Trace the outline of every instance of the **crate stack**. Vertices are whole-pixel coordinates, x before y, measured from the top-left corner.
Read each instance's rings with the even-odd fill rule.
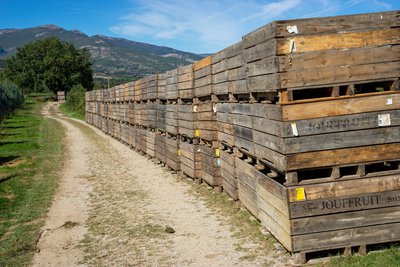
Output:
[[[241,41],[193,64],[107,90],[86,93],[86,121],[152,157],[156,158],[174,170],[180,170],[188,176],[222,189],[234,199],[240,201],[300,262],[304,262],[307,253],[321,250],[340,249],[350,252],[357,248],[363,254],[369,245],[400,240],[398,228],[400,224],[400,177],[400,11],[356,15],[273,22],[244,36]]]
[[[193,103],[194,119],[194,123],[196,128],[195,135],[199,140],[200,142],[198,149],[200,156],[201,166],[200,179],[205,182],[214,187],[221,187],[220,163],[218,150],[219,146],[217,124],[216,102],[212,94],[213,85],[212,62],[212,56],[209,56],[193,64],[194,78],[194,99]]]
[[[179,96],[178,81],[178,69],[174,69],[166,72],[166,81],[165,96],[166,100],[165,105],[165,153],[166,165],[170,168],[175,171],[180,171],[179,148],[178,125],[178,105],[177,105]]]
[[[156,157],[159,162],[166,165],[166,146],[165,142],[166,136],[166,105],[167,101],[166,94],[166,90],[167,80],[166,82],[167,74],[163,73],[158,75],[157,94],[157,100],[158,104],[157,109],[157,128],[155,137],[156,143]]]
[[[400,224],[400,220],[393,215],[399,212],[398,201],[395,205],[388,196],[400,189],[397,185],[391,186],[392,181],[398,179],[399,169],[399,156],[398,152],[400,138],[397,122],[399,118],[396,113],[399,107],[400,41],[399,12],[384,13],[326,18],[274,22],[243,37],[248,92],[257,103],[249,104],[248,115],[252,122],[253,153],[244,159],[251,161],[254,179],[251,196],[257,196],[248,205],[258,202],[258,209],[252,208],[269,231],[274,234],[287,249],[297,254],[302,262],[307,252],[339,248],[351,251],[351,247],[357,247],[364,253],[366,245],[397,240],[399,236],[388,233]],[[243,154],[252,153],[244,148]],[[237,171],[244,168],[237,166]]]

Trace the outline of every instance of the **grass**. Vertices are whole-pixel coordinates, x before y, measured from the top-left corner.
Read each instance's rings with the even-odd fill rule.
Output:
[[[60,105],[60,107],[61,111],[66,115],[70,117],[82,120],[85,120],[85,115],[79,112],[73,110],[68,106],[64,103]]]
[[[63,127],[55,120],[44,118],[40,115],[40,110],[45,104],[29,98],[25,104],[10,117],[0,124],[0,266],[28,266],[36,250],[36,244],[48,210],[58,183],[59,171],[61,169],[64,155],[62,138],[64,134]]]
[[[393,246],[391,248],[376,252],[370,253],[362,257],[357,255],[345,257],[343,256],[332,258],[327,264],[327,266],[332,267],[389,267],[400,266],[400,248]]]

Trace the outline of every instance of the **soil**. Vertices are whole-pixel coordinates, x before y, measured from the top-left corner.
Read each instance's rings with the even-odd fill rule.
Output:
[[[43,109],[43,115],[60,121],[66,129],[66,160],[61,175],[60,184],[38,243],[38,249],[31,266],[280,266],[288,264],[288,256],[283,249],[273,249],[268,253],[255,258],[248,255],[251,250],[257,250],[261,246],[258,241],[234,234],[240,225],[231,225],[227,217],[223,216],[210,207],[200,198],[190,192],[192,187],[190,183],[180,182],[176,175],[91,126],[87,125],[83,122],[65,117],[58,110],[57,103],[50,103]]]

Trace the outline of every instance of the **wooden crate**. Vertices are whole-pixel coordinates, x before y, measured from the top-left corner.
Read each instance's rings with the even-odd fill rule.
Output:
[[[340,85],[346,83],[357,83],[382,79],[395,79],[399,77],[400,62],[399,64],[400,54],[396,45],[400,43],[400,28],[390,28],[398,23],[398,12],[384,12],[373,15],[359,15],[336,17],[330,21],[326,18],[273,22],[243,37],[243,44],[244,48],[243,59],[246,64],[247,88],[249,92],[272,92],[307,89],[313,87]],[[379,18],[379,25],[371,25],[373,21],[368,21],[373,17]],[[335,25],[331,21],[341,21]]]
[[[165,135],[159,132],[158,131],[155,135],[155,145],[156,149],[155,153],[156,157],[160,162],[165,163],[166,163],[166,143],[165,139],[166,139]]]
[[[166,72],[166,87],[165,98],[169,100],[174,100],[178,99],[179,95],[178,84],[178,71],[179,70],[175,69]]]
[[[165,131],[173,135],[177,135],[178,133],[178,106],[175,104],[166,104],[165,107]]]
[[[162,102],[160,102],[158,103],[157,112],[157,129],[163,132],[166,132],[166,104]]]
[[[243,59],[243,50],[244,50],[242,41],[231,46],[226,49],[226,61],[227,79],[228,91],[234,95],[244,94],[247,93],[246,72],[246,65]]]
[[[194,179],[200,178],[201,174],[200,175],[201,169],[201,159],[200,155],[199,146],[195,144],[194,140],[190,138],[181,137],[179,144],[179,150],[178,154],[180,158],[180,168],[183,173],[188,176]]]
[[[179,145],[179,139],[175,136],[170,135],[165,138],[166,155],[165,153],[166,161],[166,165],[170,168],[175,171],[179,171],[180,169]]]
[[[142,140],[141,127],[139,126],[135,126],[134,128],[135,144],[136,144],[135,149],[138,151],[142,151]]]
[[[194,107],[192,102],[188,101],[189,102],[182,102],[179,104],[177,104],[178,116],[178,134],[188,138],[195,138],[196,130],[194,119],[194,113],[193,109]]]
[[[136,102],[140,102],[141,100],[142,93],[141,92],[141,86],[142,80],[137,80],[136,82],[135,80],[134,91],[134,99]]]
[[[149,100],[153,100],[153,101],[157,99],[158,89],[158,74],[154,74],[149,76],[148,77],[147,96],[148,101]]]
[[[136,147],[136,143],[135,128],[134,130],[135,126],[130,124],[128,126],[128,144],[132,147],[130,148],[134,148]]]
[[[147,76],[141,79],[141,101],[147,101],[148,99],[148,93],[150,77],[151,76]]]
[[[201,145],[198,148],[200,156],[201,163],[201,167],[200,178],[208,184],[214,187],[219,187],[222,185],[221,172],[220,166],[221,162],[219,158],[219,149]]]
[[[211,70],[212,58],[213,57],[209,56],[193,64],[194,78],[194,97],[200,97],[211,96],[212,92],[212,75]]]
[[[216,104],[211,102],[200,102],[193,105],[194,117],[194,121],[196,129],[195,133],[195,137],[198,137],[206,141],[214,141],[218,140],[217,119]]]
[[[129,102],[127,106],[128,110],[128,120],[127,122],[132,125],[136,124],[135,123],[135,107],[136,103],[134,102]]]
[[[211,58],[212,63],[211,67],[212,81],[212,93],[215,95],[225,95],[229,93],[229,90],[227,82],[226,58],[226,49],[224,49],[212,55]]]
[[[147,101],[145,102],[141,102],[140,105],[140,125],[144,127],[148,127],[148,106],[149,106]]]
[[[148,108],[147,116],[148,122],[148,127],[153,128],[153,129],[157,128],[157,118],[158,102],[157,102],[154,100],[148,100],[147,106]]]
[[[157,98],[161,100],[166,100],[166,73],[160,73],[162,74],[158,74],[157,91]]]
[[[214,106],[216,106],[217,113],[216,117],[217,121],[218,137],[217,139],[231,147],[235,146],[235,140],[233,115],[232,110],[235,104],[229,103],[218,103]]]
[[[329,167],[343,165],[358,164],[376,160],[391,160],[396,158],[397,149],[395,144],[400,142],[398,131],[399,123],[396,107],[400,101],[400,94],[396,91],[371,93],[329,99],[322,101],[306,101],[285,105],[263,104],[251,104],[252,123],[255,155],[259,158],[271,163],[271,166],[281,171],[287,172],[302,169]]]
[[[229,195],[232,199],[237,200],[239,199],[238,190],[238,182],[236,168],[235,158],[233,148],[228,146],[220,146],[219,153],[221,165],[221,176],[222,180],[221,182],[223,190]]]
[[[145,131],[146,137],[146,143],[147,141],[146,148],[146,154],[151,157],[153,158],[155,157],[156,143],[155,136],[155,132],[153,131],[147,130]]]
[[[193,76],[193,69],[192,65],[187,65],[178,68],[178,97],[181,99],[192,99],[194,96],[194,92],[193,85],[194,87]]]
[[[251,119],[254,112],[254,108],[251,108],[253,104],[243,103],[232,103],[231,106],[231,113],[233,124],[233,129],[235,146],[249,154],[255,156],[255,149],[253,139],[252,119]]]

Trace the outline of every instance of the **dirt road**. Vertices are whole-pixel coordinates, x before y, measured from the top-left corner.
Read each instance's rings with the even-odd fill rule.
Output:
[[[181,181],[173,174],[96,129],[78,121],[69,119],[59,113],[56,104],[49,104],[43,111],[43,115],[59,120],[66,129],[67,159],[62,175],[60,185],[38,244],[38,251],[33,261],[33,266],[280,266],[287,262],[288,256],[282,251],[272,249],[268,254],[250,258],[248,254],[265,246],[244,236],[233,235],[240,225],[231,225],[228,218],[222,216],[203,201],[190,192],[193,185]]]

